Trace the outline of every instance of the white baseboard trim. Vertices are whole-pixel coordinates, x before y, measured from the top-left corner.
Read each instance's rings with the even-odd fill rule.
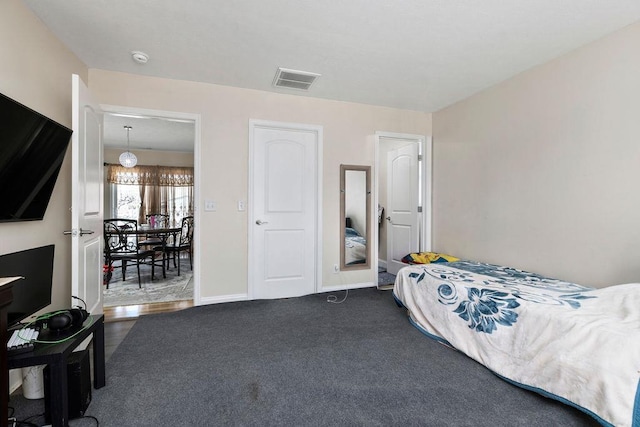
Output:
[[[249,301],[248,294],[230,294],[232,295],[227,295],[208,297],[200,298],[198,305],[200,306],[205,305],[233,302],[244,301]],[[362,283],[345,284],[330,286],[324,286],[316,293],[321,293],[339,291],[350,289],[355,289],[372,287],[376,287],[378,285],[373,282],[360,282]]]
[[[380,259],[378,261],[378,266],[381,267],[385,268],[385,269],[387,268],[387,264],[386,260]]]
[[[378,286],[373,282],[361,282],[363,283],[346,284],[330,286],[323,286],[319,292],[320,293],[339,291],[350,289],[354,289],[372,287]]]
[[[201,297],[199,301],[198,305],[204,305],[224,303],[231,302],[244,301],[248,301],[248,294],[234,294],[230,295],[226,295],[209,297]]]
[[[9,370],[9,392],[10,394],[16,391],[22,384],[22,373],[21,368],[16,368],[18,369],[13,369]]]

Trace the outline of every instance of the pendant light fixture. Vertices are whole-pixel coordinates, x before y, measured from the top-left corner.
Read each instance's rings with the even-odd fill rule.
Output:
[[[123,167],[130,168],[136,166],[137,162],[137,158],[134,154],[129,151],[130,149],[129,133],[132,128],[131,126],[125,125],[124,127],[127,131],[127,151],[122,153],[119,157],[119,162]]]

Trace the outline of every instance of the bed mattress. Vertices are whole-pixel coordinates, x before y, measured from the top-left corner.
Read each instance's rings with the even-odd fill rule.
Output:
[[[453,347],[479,362],[503,378],[517,385],[577,407],[595,418],[603,425],[640,426],[639,390],[640,368],[640,284],[636,283],[596,289],[549,278],[512,268],[467,261],[420,265],[404,267],[397,276],[393,292],[397,302],[408,309],[411,323],[428,336]]]

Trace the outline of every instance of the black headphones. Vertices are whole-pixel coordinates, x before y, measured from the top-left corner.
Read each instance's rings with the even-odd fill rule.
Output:
[[[40,317],[36,323],[39,327],[48,329],[54,331],[62,331],[73,327],[77,327],[81,326],[89,316],[86,310],[79,308],[75,308],[73,309],[57,311]]]

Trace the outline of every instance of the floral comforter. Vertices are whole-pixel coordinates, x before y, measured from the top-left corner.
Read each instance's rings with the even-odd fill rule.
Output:
[[[512,383],[572,405],[591,415],[604,425],[640,427],[640,283],[595,289],[545,277],[512,268],[466,261],[408,266],[399,271],[394,288],[394,298],[408,309],[411,322],[424,333],[461,351]]]
[[[367,253],[366,240],[362,235],[352,228],[346,228],[345,233],[345,264],[348,265],[366,262]]]

